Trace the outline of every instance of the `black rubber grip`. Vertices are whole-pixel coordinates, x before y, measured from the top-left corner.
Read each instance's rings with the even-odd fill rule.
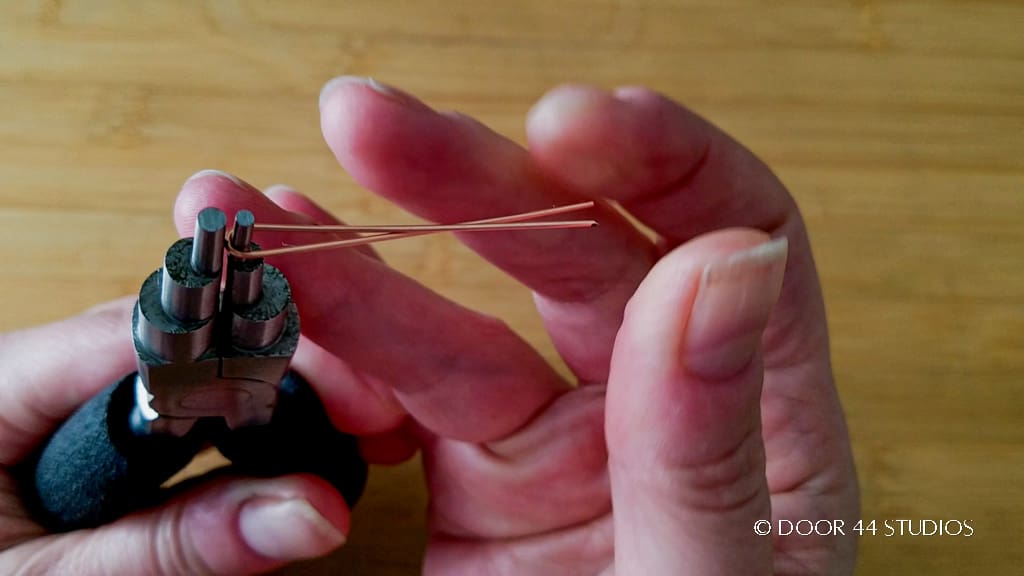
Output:
[[[137,437],[129,427],[134,401],[135,374],[131,374],[94,397],[67,420],[35,456],[22,467],[23,496],[39,521],[49,530],[58,532],[103,525],[128,513],[158,503],[171,492],[161,490],[161,485],[190,462],[207,441],[212,440],[233,465],[232,470],[246,475],[271,476],[303,472],[319,475],[332,484],[352,507],[362,494],[367,478],[367,466],[359,454],[357,439],[334,428],[314,391],[299,375],[290,372],[280,384],[277,406],[269,424],[229,431],[222,421],[204,422],[184,437],[156,434]]]
[[[355,505],[362,493],[366,483],[368,471],[367,465],[360,455],[357,439],[336,429],[330,421],[317,395],[303,378],[292,371],[281,381],[276,409],[269,424],[235,430],[213,440],[224,456],[231,460],[236,470],[247,475],[267,477],[293,473],[310,473],[324,478],[340,492],[351,508]]]
[[[202,447],[201,440],[191,435],[182,438],[165,435],[135,436],[130,429],[130,418],[134,403],[134,373],[105,390],[85,404],[62,425],[25,468],[24,497],[42,524],[52,531],[64,531],[103,524],[134,510],[148,506],[159,500],[161,484],[186,465]]]

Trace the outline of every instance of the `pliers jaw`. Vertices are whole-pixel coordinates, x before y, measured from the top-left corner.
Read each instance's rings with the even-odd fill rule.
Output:
[[[136,404],[131,421],[136,434],[161,433],[184,437],[200,419],[222,419],[230,430],[269,423],[275,407],[279,383],[286,374],[299,339],[299,318],[287,280],[281,272],[261,259],[228,258],[226,267],[222,265],[226,218],[220,210],[208,207],[197,217],[196,236],[179,240],[167,250],[163,268],[151,274],[143,284],[133,316],[133,337],[138,363],[138,376],[135,387]],[[251,236],[252,215],[245,210],[236,217],[234,238]],[[225,287],[221,292],[222,267]]]
[[[368,477],[357,439],[336,429],[311,385],[288,367],[299,340],[299,318],[288,283],[282,273],[251,253],[252,213],[239,211],[232,234],[226,238],[224,213],[209,208],[198,215],[195,238],[176,241],[167,252],[163,267],[150,275],[141,288],[132,323],[138,370],[114,382],[79,408],[17,471],[26,505],[38,521],[55,532],[102,525],[135,510],[155,505],[174,492],[161,487],[207,445],[212,444],[231,462],[233,473],[263,478],[305,472],[326,479],[352,506],[358,500]],[[231,243],[225,260],[225,241]]]

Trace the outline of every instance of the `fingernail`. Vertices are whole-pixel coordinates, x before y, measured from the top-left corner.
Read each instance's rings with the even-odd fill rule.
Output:
[[[686,330],[684,340],[686,369],[698,376],[710,379],[724,379],[734,376],[750,364],[760,344],[761,338],[771,312],[780,294],[788,251],[788,240],[783,237],[724,257],[705,265]]]
[[[185,183],[205,177],[215,176],[226,179],[242,187],[246,187],[249,186],[233,175],[223,171],[215,169],[205,169],[197,172],[189,177]]]
[[[595,139],[594,127],[599,123],[608,122],[615,114],[619,105],[608,92],[594,87],[579,85],[561,86],[544,96],[527,114],[527,128],[531,143],[536,143],[542,147],[553,142],[557,146],[559,162],[559,174],[579,190],[593,191],[624,180],[617,163],[603,156],[590,153],[588,148]]]
[[[572,119],[593,109],[602,107],[606,105],[611,96],[607,91],[587,85],[564,85],[553,90],[544,95],[531,109],[527,115],[528,122],[535,121],[544,124],[561,122],[568,119]]]
[[[366,86],[395,102],[405,105],[414,105],[425,106],[421,101],[409,94],[391,86],[377,81],[374,78],[354,76],[340,76],[330,80],[323,86],[319,98],[319,107],[322,109],[333,93],[340,87],[346,85],[357,84]]]
[[[267,187],[263,190],[264,195],[272,198],[279,194],[283,194],[290,193],[295,191],[294,187],[283,184],[274,184]]]
[[[320,557],[345,543],[345,535],[315,509],[307,500],[300,498],[281,499],[277,498],[254,498],[244,503],[240,511],[239,528],[242,536],[251,549],[266,557],[287,561]]]

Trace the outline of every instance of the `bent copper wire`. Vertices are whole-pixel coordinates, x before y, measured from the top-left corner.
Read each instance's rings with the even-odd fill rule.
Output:
[[[471,232],[587,228],[597,226],[595,220],[583,220],[536,222],[524,222],[549,216],[583,210],[594,206],[593,200],[575,204],[516,214],[452,224],[396,225],[322,225],[261,224],[247,223],[246,236],[252,229],[283,232],[368,232],[373,233],[355,238],[270,249],[250,250],[239,249],[234,239],[235,230],[229,233],[225,243],[229,253],[238,258],[248,259],[287,254],[351,247],[447,231]]]

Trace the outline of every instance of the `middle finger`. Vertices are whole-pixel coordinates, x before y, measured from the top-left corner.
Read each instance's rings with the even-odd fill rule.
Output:
[[[542,180],[524,149],[466,116],[437,113],[405,93],[364,79],[344,77],[327,84],[321,97],[321,124],[326,141],[338,159],[358,182],[414,213],[435,221],[464,221],[576,202],[581,199]],[[597,229],[459,235],[464,243],[535,291],[537,303],[554,343],[572,371],[584,382],[605,381],[615,335],[621,322],[623,307],[657,257],[653,244],[609,206],[598,205],[595,216],[601,225]]]

